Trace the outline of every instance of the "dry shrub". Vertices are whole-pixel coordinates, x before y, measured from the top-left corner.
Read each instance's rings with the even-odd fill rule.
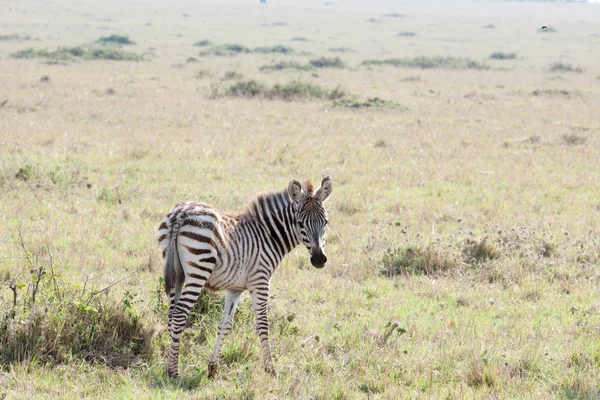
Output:
[[[391,277],[399,275],[438,275],[457,270],[460,266],[460,262],[454,254],[445,252],[433,246],[424,247],[417,247],[397,248],[388,250],[384,255],[382,259],[382,263],[384,267],[383,272],[385,276]]]
[[[471,239],[467,239],[464,247],[462,252],[464,261],[467,263],[479,263],[483,262],[497,258],[498,254],[497,249],[493,245],[488,242],[488,238],[487,237],[480,241]]]
[[[563,143],[567,145],[580,145],[584,144],[587,140],[587,138],[580,136],[576,134],[566,134],[562,136]]]
[[[12,318],[8,315],[0,325],[0,366],[7,366],[16,362],[30,362],[34,360],[43,363],[67,363],[73,358],[79,358],[89,362],[106,364],[111,367],[126,367],[136,364],[150,361],[152,354],[152,341],[154,330],[143,325],[139,317],[123,304],[112,302],[106,298],[96,298],[89,304],[66,300],[50,304],[43,308],[34,308],[19,312]]]

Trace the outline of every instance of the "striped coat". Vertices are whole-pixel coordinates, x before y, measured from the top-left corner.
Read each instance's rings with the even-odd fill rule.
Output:
[[[159,228],[159,241],[164,260],[164,273],[165,289],[170,298],[168,321],[171,343],[168,359],[168,376],[177,376],[180,340],[190,312],[202,289],[226,291],[224,315],[218,328],[218,338],[215,350],[209,364],[209,376],[215,376],[220,350],[226,335],[232,330],[234,314],[241,295],[246,290],[250,291],[266,371],[275,374],[268,336],[267,306],[270,279],[285,255],[300,244],[308,248],[312,265],[321,269],[328,260],[323,251],[327,216],[323,202],[329,198],[333,188],[330,178],[326,177],[316,192],[310,181],[303,186],[295,180],[290,181],[287,189],[257,196],[251,203],[247,212],[240,214],[220,213],[214,208],[204,203],[189,201],[179,203],[164,219]]]

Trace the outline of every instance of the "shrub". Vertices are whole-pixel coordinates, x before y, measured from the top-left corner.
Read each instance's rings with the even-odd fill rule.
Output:
[[[276,46],[264,47],[258,47],[254,49],[254,53],[263,54],[279,53],[280,54],[290,54],[294,53],[294,49],[290,47],[281,45],[274,45]]]
[[[384,255],[382,259],[383,268],[383,275],[390,277],[401,275],[436,275],[451,271],[457,268],[460,264],[454,255],[450,254],[446,254],[434,247],[430,246],[424,248],[419,247],[397,248],[388,250]]]
[[[393,18],[402,18],[407,16],[405,14],[397,13],[387,13],[389,14],[385,14],[384,17]]]
[[[516,59],[516,53],[511,53],[493,52],[489,57],[490,59],[501,60]]]
[[[482,27],[485,29],[494,29],[497,27],[493,24],[488,24]]]
[[[416,33],[408,31],[402,31],[397,34],[397,36],[404,37],[412,37],[416,36]]]
[[[574,134],[566,134],[562,136],[563,143],[567,145],[579,145],[584,144],[587,140],[587,138]]]
[[[336,48],[329,48],[328,50],[329,52],[340,53],[353,53],[357,51],[347,47],[338,47]]]
[[[463,260],[467,263],[479,263],[496,258],[497,258],[498,254],[497,250],[492,244],[488,243],[487,238],[480,241],[474,240],[467,240],[463,249]]]
[[[290,39],[292,41],[294,41],[304,42],[308,41],[308,39],[303,37],[295,37]]]
[[[372,97],[374,98],[369,98],[365,101],[354,100],[342,98],[333,102],[333,107],[338,107],[352,109],[363,109],[367,108],[374,109],[398,109],[403,108],[399,103],[392,101],[388,100],[384,100],[377,97]]]
[[[225,80],[238,80],[243,78],[243,76],[242,74],[237,72],[238,71],[226,71],[222,79]]]
[[[556,33],[557,31],[556,29],[551,26],[546,26],[548,27],[543,27],[539,28],[537,32],[542,33]]]
[[[574,66],[570,64],[560,62],[556,62],[550,65],[549,71],[554,72],[569,72],[582,73],[583,69],[579,67]]]
[[[128,45],[132,45],[136,44],[136,43],[130,40],[128,36],[123,36],[114,34],[107,37],[102,37],[96,41],[99,43],[106,44]]]
[[[345,65],[339,57],[331,58],[322,57],[317,59],[311,60],[309,61],[310,65],[311,65],[316,68],[343,68],[346,66]]]
[[[309,71],[313,70],[312,66],[307,64],[302,64],[296,61],[282,61],[272,64],[264,65],[259,68],[260,71],[279,71],[289,69],[301,71]]]
[[[430,69],[436,68],[453,69],[486,69],[490,68],[486,65],[470,59],[458,57],[448,57],[436,56],[432,57],[422,56],[412,58],[397,58],[382,60],[369,60],[363,61],[362,65],[390,65],[396,67]]]
[[[16,34],[3,34],[1,35],[0,36],[0,41],[18,41],[31,40],[31,36],[27,35],[23,36]]]
[[[238,44],[221,44],[223,45],[218,45],[208,49],[200,53],[200,55],[206,55],[227,56],[234,56],[240,54],[247,54],[252,53],[251,49],[245,46]]]
[[[214,43],[212,41],[205,39],[206,40],[201,40],[194,43],[193,42],[193,46],[201,47],[205,47],[210,46]]]
[[[338,87],[332,90],[299,81],[293,81],[283,84],[276,84],[272,87],[267,86],[254,80],[240,81],[227,88],[224,94],[227,96],[236,97],[275,99],[287,100],[296,99],[324,99],[335,100],[346,96],[346,93]]]
[[[15,58],[46,58],[56,60],[87,59],[94,59],[117,60],[122,61],[126,60],[131,61],[138,61],[143,60],[143,56],[136,53],[126,51],[116,48],[105,48],[107,47],[86,49],[82,47],[74,47],[70,48],[59,48],[53,51],[52,52],[44,49],[36,49],[30,48],[13,53],[11,56]]]

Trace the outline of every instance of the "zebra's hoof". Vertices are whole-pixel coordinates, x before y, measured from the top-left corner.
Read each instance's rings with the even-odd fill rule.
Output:
[[[167,371],[168,377],[172,379],[178,378],[179,376],[179,375],[178,371]]]
[[[208,378],[213,379],[216,375],[218,367],[217,363],[210,362],[208,365]]]
[[[272,376],[276,378],[278,377],[277,371],[275,370],[274,366],[270,365],[272,366],[265,366],[265,372]]]

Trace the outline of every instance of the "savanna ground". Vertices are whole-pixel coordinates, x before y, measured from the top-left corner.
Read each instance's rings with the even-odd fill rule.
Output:
[[[383,3],[363,11],[348,3],[267,4],[156,3],[19,1],[2,4],[0,25],[0,398],[539,398],[598,398],[600,394],[600,85],[600,6],[485,2],[419,5]],[[218,378],[209,381],[205,368],[215,342],[223,294],[204,295],[184,336],[181,379],[166,379],[166,299],[161,292],[162,265],[155,233],[162,216],[180,199],[204,200],[223,210],[241,210],[256,192],[286,187],[291,178],[319,180],[331,174],[335,189],[329,202],[328,265],[324,270],[313,270],[302,247],[290,253],[272,280],[271,339],[279,378],[264,374],[249,298],[243,297],[232,334],[226,340]],[[127,36],[134,44],[121,43],[97,42],[112,35]],[[398,325],[386,339],[384,334],[395,321]]]

